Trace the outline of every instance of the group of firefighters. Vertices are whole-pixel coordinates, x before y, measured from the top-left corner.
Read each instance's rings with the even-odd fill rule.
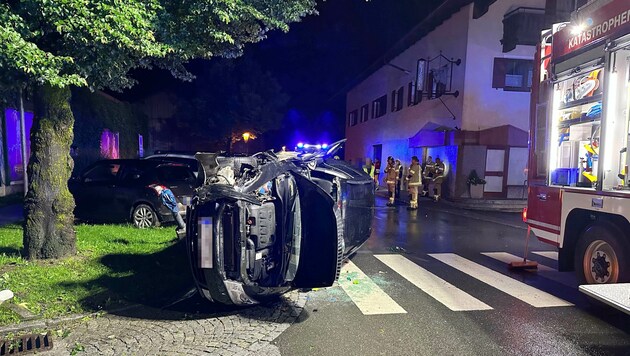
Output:
[[[434,189],[433,199],[437,202],[440,198],[441,194],[441,186],[444,180],[445,166],[438,156],[434,162],[431,156],[428,156],[426,161],[421,165],[417,156],[413,156],[411,162],[404,180],[407,184],[407,188],[409,195],[409,203],[408,210],[416,210],[418,207],[418,195],[429,196],[429,186],[432,182]],[[400,160],[394,158],[389,155],[384,171],[384,181],[388,189],[389,197],[387,206],[394,206],[397,191],[399,191],[403,180],[403,172],[404,168]],[[381,164],[377,158],[374,163],[368,157],[362,169],[374,179],[378,188]],[[418,191],[422,185],[422,192]]]

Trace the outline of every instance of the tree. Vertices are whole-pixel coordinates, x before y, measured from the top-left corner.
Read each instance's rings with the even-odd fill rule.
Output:
[[[135,81],[127,75],[133,68],[151,68],[155,66],[167,69],[176,77],[187,80],[193,79],[183,65],[193,58],[234,57],[240,55],[245,44],[262,40],[268,31],[275,29],[288,30],[288,24],[314,12],[315,0],[197,0],[185,1],[163,0],[5,0],[0,5],[0,69],[2,77],[23,78],[33,88],[36,120],[32,128],[31,151],[28,173],[31,178],[25,204],[24,250],[27,258],[58,258],[74,253],[76,238],[73,228],[74,201],[67,187],[73,164],[69,151],[73,136],[74,118],[69,106],[70,86],[86,86],[92,89],[107,88],[118,90],[132,86]]]
[[[264,70],[254,62],[245,58],[234,60],[216,59],[204,67],[198,75],[192,91],[192,99],[184,105],[183,117],[193,117],[205,139],[223,143],[226,150],[231,151],[231,145],[237,141],[241,140],[243,132],[249,132],[255,135],[260,135],[269,130],[276,129],[280,126],[289,98],[287,94],[283,92],[279,83],[269,72]]]

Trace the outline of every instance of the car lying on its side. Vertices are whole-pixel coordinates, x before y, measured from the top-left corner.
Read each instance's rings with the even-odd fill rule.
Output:
[[[241,305],[255,304],[295,288],[309,288],[330,286],[338,278],[343,261],[355,252],[370,237],[374,200],[374,182],[368,175],[343,161],[330,158],[344,141],[339,141],[326,151],[306,153],[288,152],[265,152],[243,157],[227,157],[214,154],[197,154],[204,184],[196,190],[187,217],[187,250],[197,288],[206,299],[220,303]]]
[[[151,186],[156,184],[165,186],[172,190],[178,201],[185,206],[189,205],[195,188],[200,185],[188,165],[158,160],[124,159],[112,159],[98,161],[89,166],[77,177],[73,177],[67,184],[76,201],[75,216],[82,220],[96,222],[132,222],[136,227],[143,228],[153,226],[158,226],[162,223],[175,221],[172,214],[161,202],[155,189]],[[179,213],[185,213],[185,207]]]

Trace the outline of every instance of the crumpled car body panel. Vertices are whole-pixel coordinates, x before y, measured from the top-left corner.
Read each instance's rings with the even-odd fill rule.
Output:
[[[370,237],[374,198],[374,184],[370,177],[344,162],[317,155],[306,158],[295,155],[280,156],[268,152],[245,157],[224,157],[212,153],[198,158],[203,168],[204,185],[198,188],[187,213],[186,245],[195,282],[200,293],[208,300],[224,304],[247,305],[260,303],[295,288],[330,287],[338,277],[343,260],[356,251]]]

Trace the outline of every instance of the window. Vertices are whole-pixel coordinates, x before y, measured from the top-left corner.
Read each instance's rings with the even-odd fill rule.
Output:
[[[391,102],[390,107],[391,105],[391,111],[393,112],[397,111],[396,109],[397,97],[396,99],[397,90],[393,90],[391,93]]]
[[[392,112],[399,111],[403,108],[403,103],[404,87],[400,87],[398,90],[394,90],[392,91],[391,102],[391,110]]]
[[[357,123],[357,110],[353,110],[355,111],[350,112],[348,116],[348,126],[355,126]]]
[[[119,158],[119,132],[112,132],[106,129],[101,133],[100,148],[100,153],[102,158],[116,159]]]
[[[144,151],[143,140],[143,136],[139,134],[138,135],[138,155],[140,158],[144,157]]]
[[[387,95],[385,95],[377,99],[372,102],[372,118],[377,118],[382,116],[386,114],[387,110]]]
[[[369,112],[369,108],[368,104],[366,104],[361,107],[361,122],[366,122],[368,119]]]
[[[127,182],[132,182],[137,180],[141,178],[144,173],[144,172],[141,168],[132,166],[127,166],[123,172],[122,177],[121,175],[121,180]]]
[[[398,111],[402,110],[402,104],[403,96],[405,93],[405,89],[404,87],[400,87],[396,92],[396,111]]]
[[[410,106],[418,104],[417,103],[416,99],[414,93],[415,95],[416,89],[415,91],[416,86],[415,82],[410,82],[409,84],[408,82],[407,99],[407,106]]]
[[[493,75],[492,88],[501,88],[507,91],[530,91],[532,82],[533,64],[533,60],[501,58],[495,58],[494,61]]]
[[[92,168],[83,175],[84,182],[107,182],[114,181],[120,169],[120,164],[104,162],[97,165]]]
[[[191,172],[186,166],[181,165],[168,165],[157,167],[157,177],[160,183],[163,183],[167,185],[178,184],[194,178]]]

